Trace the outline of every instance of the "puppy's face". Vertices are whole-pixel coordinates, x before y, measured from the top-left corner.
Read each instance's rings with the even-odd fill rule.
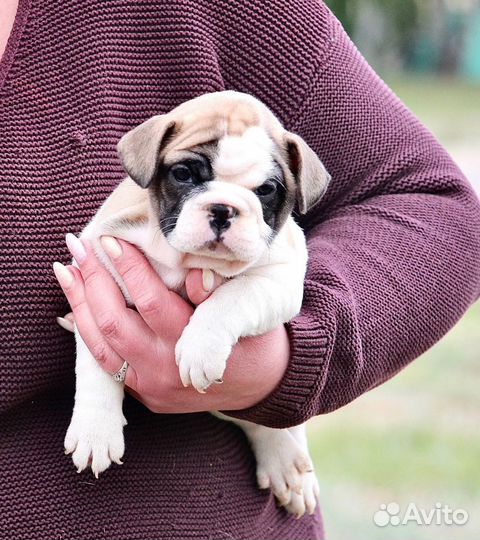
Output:
[[[119,152],[127,171],[136,182],[150,190],[152,206],[159,227],[171,245],[180,252],[197,256],[249,264],[259,259],[283,225],[298,200],[300,211],[306,211],[325,191],[328,177],[323,166],[313,152],[299,137],[285,131],[270,111],[262,104],[250,96],[233,91],[205,95],[185,103],[166,115],[152,118],[123,137],[119,144]]]
[[[248,263],[257,260],[265,250],[292,210],[294,202],[294,190],[289,184],[291,179],[285,176],[276,156],[275,145],[263,129],[257,126],[247,127],[242,134],[226,134],[213,141],[183,150],[173,149],[166,154],[159,167],[150,189],[161,229],[171,245],[181,252]]]

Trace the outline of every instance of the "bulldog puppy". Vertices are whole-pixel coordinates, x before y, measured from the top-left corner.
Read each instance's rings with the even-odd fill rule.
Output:
[[[116,279],[127,300],[131,301],[125,287],[98,241],[102,235],[114,235],[138,246],[170,289],[183,293],[186,274],[192,268],[210,269],[226,279],[207,300],[197,307],[176,346],[176,358],[182,382],[204,393],[212,383],[221,381],[232,348],[240,337],[259,335],[289,321],[301,308],[307,253],[304,235],[291,216],[295,203],[303,214],[321,198],[330,179],[318,157],[299,136],[286,131],[268,108],[250,95],[226,91],[201,96],[182,104],[167,114],[153,117],[123,136],[118,145],[118,152],[128,175],[106,201],[80,236],[92,242],[98,256]],[[126,422],[122,413],[123,385],[101,369],[76,331],[77,350],[75,407],[65,440],[65,448],[79,471],[90,465],[96,476],[122,457],[124,450],[123,426]],[[298,516],[315,510],[318,487],[308,450],[304,425],[286,429],[274,429],[218,415],[241,426],[249,439],[257,460],[257,477],[260,488],[270,488],[283,506]]]

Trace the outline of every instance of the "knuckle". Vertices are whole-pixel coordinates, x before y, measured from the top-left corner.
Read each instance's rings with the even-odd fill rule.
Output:
[[[91,353],[98,362],[103,365],[107,365],[109,361],[110,357],[108,348],[105,344],[100,342],[95,344],[91,349]]]
[[[87,268],[82,271],[83,280],[84,280],[85,287],[90,288],[94,288],[96,285],[98,281],[98,275],[94,270]]]
[[[103,335],[108,338],[114,338],[119,336],[120,332],[120,322],[118,318],[114,313],[110,312],[106,312],[98,316],[97,323],[100,330]]]
[[[160,306],[156,298],[150,294],[145,294],[139,296],[136,300],[135,304],[139,312],[143,314],[150,315],[155,314],[159,312]]]
[[[121,275],[125,282],[135,284],[142,280],[143,277],[142,270],[136,261],[130,260],[126,260],[123,264],[120,270]]]
[[[85,298],[83,297],[79,298],[73,297],[68,299],[69,301],[70,306],[74,314],[80,312],[82,309],[86,304]]]

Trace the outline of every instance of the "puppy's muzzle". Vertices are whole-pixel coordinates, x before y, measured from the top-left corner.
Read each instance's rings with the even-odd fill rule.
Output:
[[[209,224],[218,239],[220,239],[221,234],[231,226],[231,220],[239,214],[239,210],[233,206],[218,203],[209,205],[207,209],[209,220]]]

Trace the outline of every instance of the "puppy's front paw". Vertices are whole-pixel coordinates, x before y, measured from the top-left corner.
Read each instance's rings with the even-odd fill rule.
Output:
[[[65,453],[70,455],[79,473],[90,465],[93,472],[96,477],[110,466],[112,461],[118,464],[122,464],[121,459],[124,452],[124,445],[123,426],[127,423],[122,413],[116,413],[105,411],[100,408],[76,406],[64,441]]]
[[[180,376],[184,386],[192,385],[197,391],[204,393],[211,384],[221,382],[226,367],[226,363],[231,352],[232,346],[229,340],[212,330],[207,330],[190,323],[184,330],[175,348],[176,362],[179,368]]]

